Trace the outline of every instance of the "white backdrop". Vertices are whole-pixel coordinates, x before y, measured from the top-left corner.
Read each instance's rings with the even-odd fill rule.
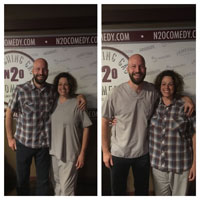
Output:
[[[96,44],[90,44],[85,42],[78,45],[68,44],[62,44],[62,46],[55,45],[47,46],[29,42],[30,45],[23,47],[24,42],[20,42],[16,43],[16,39],[13,43],[13,38],[9,38],[11,42],[6,41],[6,45],[7,43],[14,45],[5,48],[4,65],[4,81],[5,85],[4,94],[4,101],[8,102],[13,90],[16,85],[24,82],[32,78],[31,68],[32,70],[32,61],[26,57],[30,56],[33,60],[40,57],[44,58],[48,61],[49,67],[49,76],[46,82],[52,83],[54,78],[58,73],[63,72],[69,72],[77,79],[78,85],[78,89],[77,93],[85,94],[88,102],[88,108],[92,108],[92,109],[97,107],[97,49]],[[18,51],[17,54],[9,51]],[[21,55],[22,57],[22,62],[19,61]],[[37,40],[40,40],[40,37],[37,37]],[[19,56],[17,61],[16,56]],[[15,79],[12,78],[15,74]],[[13,66],[15,70],[13,72]]]
[[[184,89],[186,94],[192,97],[195,102],[196,88],[196,45],[195,38],[180,38],[177,40],[166,40],[154,41],[150,39],[138,41],[140,40],[136,39],[136,40],[126,37],[131,41],[117,41],[115,40],[103,42],[102,53],[102,101],[104,98],[112,88],[121,83],[129,80],[126,70],[128,58],[130,56],[137,53],[143,55],[146,61],[147,73],[145,80],[151,82],[153,82],[156,76],[160,72],[167,69],[174,70],[181,74],[184,78],[185,85]],[[140,31],[140,34],[145,36],[145,32]],[[112,33],[116,35],[116,31]],[[134,37],[134,32],[132,32],[132,33]]]

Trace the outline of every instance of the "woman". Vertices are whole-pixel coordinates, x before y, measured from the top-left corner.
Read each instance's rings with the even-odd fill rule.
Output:
[[[149,144],[150,162],[151,162],[153,178],[155,194],[158,195],[178,195],[182,196],[187,194],[188,181],[194,181],[196,174],[196,150],[195,145],[196,145],[195,122],[195,113],[191,117],[187,117],[184,111],[184,103],[179,94],[183,91],[183,78],[177,73],[171,70],[167,70],[160,73],[155,80],[155,86],[161,92],[161,97],[155,109],[155,111],[150,121],[149,138]]]
[[[92,125],[91,121],[88,116],[86,112],[79,110],[77,104],[77,100],[75,96],[75,92],[77,88],[77,83],[73,76],[68,73],[60,73],[55,77],[54,82],[55,89],[56,89],[58,98],[51,119],[52,123],[50,153],[52,157],[52,169],[53,173],[52,176],[55,195],[74,195],[75,193],[76,182],[77,180],[78,169],[84,166],[85,153],[88,141],[89,131],[88,127]]]

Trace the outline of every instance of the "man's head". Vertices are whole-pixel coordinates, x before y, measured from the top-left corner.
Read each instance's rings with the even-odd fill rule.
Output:
[[[42,58],[39,58],[35,60],[33,64],[33,68],[32,70],[33,76],[35,83],[39,85],[43,85],[48,77],[48,64],[46,60]]]
[[[128,65],[127,70],[129,74],[129,76],[131,80],[134,84],[138,85],[143,82],[144,79],[146,75],[146,72],[145,61],[144,57],[139,54],[135,54],[131,56],[128,61]]]

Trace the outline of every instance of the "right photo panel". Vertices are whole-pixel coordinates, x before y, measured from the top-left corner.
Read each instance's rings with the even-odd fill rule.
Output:
[[[102,6],[102,93],[101,97],[102,107],[102,196],[149,196],[196,196],[196,114],[195,110],[196,96],[196,4],[164,4],[160,5],[150,4],[111,5],[107,4]]]

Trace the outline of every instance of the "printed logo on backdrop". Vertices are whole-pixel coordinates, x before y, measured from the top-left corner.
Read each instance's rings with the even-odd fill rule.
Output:
[[[32,70],[34,59],[30,56],[23,52],[19,51],[8,51],[4,53],[4,101],[5,107],[8,103],[10,98],[12,97],[12,93],[13,93],[16,86],[16,85],[21,84],[31,79],[32,77]]]
[[[123,52],[115,48],[109,47],[102,47],[102,101],[103,101],[107,94],[115,87],[124,82],[128,80],[128,76],[126,68],[127,68],[128,64],[128,55],[127,55]]]

